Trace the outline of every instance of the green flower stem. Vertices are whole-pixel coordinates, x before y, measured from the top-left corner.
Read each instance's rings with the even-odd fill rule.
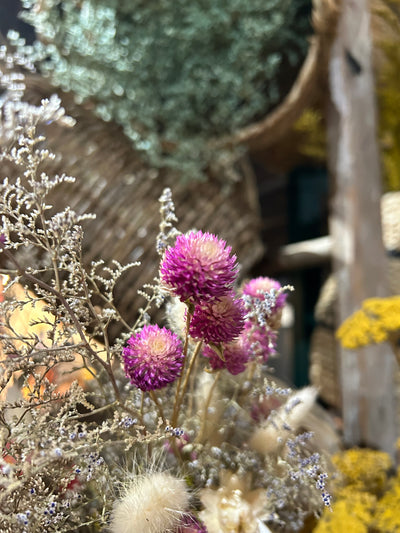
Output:
[[[218,370],[216,374],[213,382],[211,387],[210,388],[208,396],[204,406],[204,410],[200,429],[198,434],[195,440],[196,443],[200,443],[203,437],[206,425],[207,419],[207,415],[208,411],[214,391],[221,374],[221,370]]]
[[[182,404],[189,381],[189,379],[197,357],[201,349],[202,343],[202,339],[197,344],[193,354],[190,360],[188,369],[187,370],[184,381],[181,388],[181,392],[177,399],[174,411],[174,416],[172,420],[172,425],[175,427],[179,413],[180,408]]]
[[[149,392],[151,398],[155,404],[158,410],[159,414],[163,421],[164,425],[167,425],[166,418],[165,418],[162,406],[154,390]]]
[[[190,323],[192,315],[189,308],[188,309],[186,320],[185,331],[185,337],[183,349],[184,358],[183,363],[182,369],[179,377],[177,381],[175,394],[174,405],[173,413],[171,422],[173,426],[176,424],[178,416],[178,410],[179,396],[181,388],[184,373],[186,364],[188,348],[189,340],[189,331]]]

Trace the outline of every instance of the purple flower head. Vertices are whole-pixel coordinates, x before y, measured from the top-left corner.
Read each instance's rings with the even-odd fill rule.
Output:
[[[191,515],[184,515],[182,522],[179,526],[176,533],[208,533],[207,529],[203,523],[198,519]]]
[[[210,300],[224,295],[230,291],[236,278],[238,269],[236,261],[236,256],[231,254],[232,249],[222,240],[212,234],[199,231],[177,236],[175,245],[167,248],[160,266],[160,275],[161,281],[166,288],[183,302],[189,301],[195,303]]]
[[[282,287],[278,281],[268,277],[258,277],[253,279],[252,279],[243,286],[242,289],[243,294],[256,298],[263,300],[265,299],[265,293],[269,292],[273,289],[278,292]],[[275,309],[281,309],[284,305],[287,298],[287,294],[281,291],[276,298]]]
[[[161,328],[156,325],[144,326],[140,332],[130,337],[126,346],[123,350],[123,357],[125,373],[130,382],[143,391],[148,391],[161,388],[174,381],[180,374],[182,368],[184,356],[181,341],[179,337],[166,328]]]
[[[232,375],[236,375],[244,371],[246,367],[246,363],[251,359],[251,348],[245,335],[241,333],[240,337],[236,341],[229,343],[223,345],[223,360],[210,346],[205,346],[203,349],[203,355],[209,359],[209,363],[212,369],[215,370],[226,368]]]
[[[254,357],[262,357],[263,362],[267,362],[270,356],[275,355],[276,353],[277,333],[267,326],[261,327],[252,321],[246,321],[244,329],[244,335],[246,335]]]
[[[228,294],[209,302],[205,302],[196,306],[190,324],[189,332],[192,337],[198,339],[203,339],[207,343],[212,343],[229,342],[236,338],[241,332],[244,326],[245,308],[242,299],[235,299],[232,291]]]

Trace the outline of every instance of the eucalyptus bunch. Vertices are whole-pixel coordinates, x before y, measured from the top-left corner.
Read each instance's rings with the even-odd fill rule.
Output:
[[[140,0],[24,0],[22,17],[35,28],[39,41],[27,48],[13,31],[10,35],[13,43],[23,48],[55,86],[74,93],[79,101],[91,101],[101,119],[119,122],[136,148],[156,167],[168,167],[185,179],[204,178],[209,170],[232,166],[240,151],[215,146],[215,140],[261,119],[286,96],[306,55],[311,27],[311,0],[265,0],[220,0],[216,2],[209,0],[164,0],[160,2],[145,2]]]

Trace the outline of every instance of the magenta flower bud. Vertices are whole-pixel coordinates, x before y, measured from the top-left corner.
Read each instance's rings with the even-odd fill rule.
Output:
[[[147,325],[140,332],[130,337],[126,346],[123,350],[123,357],[125,373],[130,382],[143,391],[150,391],[164,387],[175,380],[180,374],[184,359],[182,343],[178,336],[165,328],[161,328],[156,325]]]
[[[203,350],[203,355],[209,359],[210,366],[213,370],[217,370],[226,368],[233,376],[243,372],[246,367],[246,363],[251,359],[251,348],[247,340],[246,336],[242,334],[236,341],[223,345],[223,358],[218,355],[211,347],[205,346]]]
[[[192,337],[198,339],[202,339],[207,343],[213,343],[217,344],[223,342],[227,343],[239,336],[244,326],[245,308],[242,299],[235,299],[232,292],[213,301],[203,303],[196,306],[191,320],[189,332]]]
[[[183,515],[182,522],[179,526],[176,533],[208,533],[207,529],[203,523],[198,519],[191,515]]]
[[[236,278],[238,269],[235,255],[231,254],[232,249],[222,240],[212,234],[199,231],[177,236],[175,245],[167,248],[160,266],[160,275],[161,281],[165,288],[184,302],[197,303],[214,299],[228,293],[231,289]]]

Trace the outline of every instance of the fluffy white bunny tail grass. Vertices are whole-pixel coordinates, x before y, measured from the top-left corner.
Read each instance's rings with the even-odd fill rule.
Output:
[[[163,533],[174,531],[180,523],[183,515],[188,511],[190,496],[185,481],[164,472],[155,472],[136,477],[126,489],[125,493],[115,504],[111,520],[110,529],[111,533]]]
[[[259,427],[255,430],[249,441],[249,446],[260,453],[265,454],[274,453],[283,443],[288,438],[298,429],[313,406],[317,396],[317,388],[310,386],[302,389],[291,394],[285,403]]]

